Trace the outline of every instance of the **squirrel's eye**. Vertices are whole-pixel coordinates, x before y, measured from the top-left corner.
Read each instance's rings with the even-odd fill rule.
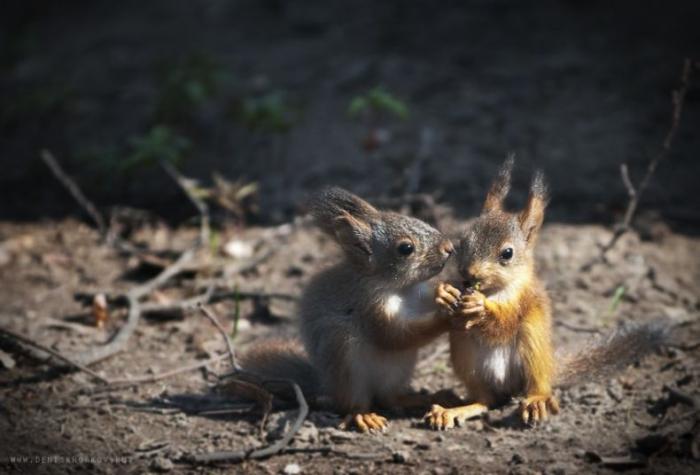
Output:
[[[397,249],[399,254],[404,255],[402,256],[407,256],[413,253],[414,251],[414,245],[408,242],[404,242],[400,244],[399,245]]]
[[[510,246],[501,251],[500,256],[501,260],[510,260],[513,256],[513,250]]]

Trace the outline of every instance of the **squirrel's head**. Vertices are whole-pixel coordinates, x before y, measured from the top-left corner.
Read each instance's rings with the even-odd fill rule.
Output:
[[[374,277],[384,285],[393,288],[403,288],[426,280],[438,274],[443,268],[454,249],[452,243],[437,230],[420,220],[392,212],[380,211],[354,194],[339,188],[328,188],[313,196],[310,202],[311,212],[320,228],[335,239],[339,244],[350,262],[364,275]]]
[[[522,211],[515,213],[506,212],[502,205],[509,190],[514,159],[510,156],[503,165],[487,194],[481,214],[467,230],[458,247],[458,269],[465,282],[465,286],[474,287],[478,284],[478,288],[486,295],[494,294],[512,286],[528,282],[534,270],[534,250],[536,239],[543,222],[545,208],[548,200],[546,187],[542,173],[537,171],[532,182],[526,205]]]

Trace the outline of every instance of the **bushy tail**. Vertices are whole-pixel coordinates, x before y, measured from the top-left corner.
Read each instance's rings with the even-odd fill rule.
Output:
[[[659,347],[665,341],[667,334],[666,330],[667,326],[660,322],[650,324],[636,325],[626,324],[605,337],[573,355],[564,357],[562,363],[557,372],[556,386],[564,388],[584,382],[599,380],[611,377],[615,373],[625,368]]]
[[[312,400],[318,396],[319,388],[319,379],[315,369],[310,362],[308,356],[299,341],[295,339],[268,339],[262,341],[241,357],[241,365],[244,370],[253,374],[263,380],[290,379],[298,384],[307,399]],[[291,394],[293,399],[293,392],[287,393],[285,390],[284,395]]]

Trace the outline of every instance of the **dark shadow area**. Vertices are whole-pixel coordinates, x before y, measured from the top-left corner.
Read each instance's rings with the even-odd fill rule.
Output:
[[[2,163],[0,217],[19,221],[81,213],[38,157],[40,149],[49,148],[101,208],[122,204],[146,209],[176,220],[192,214],[178,198],[179,190],[155,164],[159,159],[175,163],[184,173],[211,184],[215,170],[232,181],[257,184],[261,211],[253,218],[267,223],[288,220],[303,195],[324,184],[339,184],[370,198],[393,197],[408,193],[427,193],[466,216],[477,212],[486,184],[507,152],[515,152],[518,159],[514,200],[521,199],[533,168],[544,168],[553,191],[550,221],[611,223],[623,212],[627,197],[618,166],[628,162],[633,179],[639,180],[650,156],[658,152],[670,123],[670,93],[677,85],[684,57],[700,58],[699,3],[545,1],[532,4],[505,1],[435,2],[420,1],[358,2],[322,1],[154,2],[73,2],[63,5],[36,0],[5,6],[0,37],[0,159]],[[669,159],[660,166],[640,207],[681,231],[695,233],[700,229],[700,197],[691,191],[700,172],[697,126],[700,113],[696,86],[688,94],[683,118]],[[380,104],[350,116],[375,98]],[[379,85],[384,96],[371,95]]]

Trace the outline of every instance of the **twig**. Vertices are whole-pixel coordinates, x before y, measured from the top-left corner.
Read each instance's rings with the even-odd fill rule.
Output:
[[[194,246],[182,254],[175,263],[165,269],[153,279],[128,291],[124,297],[128,304],[129,310],[126,322],[106,345],[88,350],[77,357],[78,361],[85,365],[89,365],[106,359],[122,351],[138,325],[142,313],[140,299],[161,287],[169,280],[180,272],[193,257],[200,246],[200,242],[198,239]]]
[[[632,183],[627,165],[623,163],[620,168],[622,180],[629,197],[629,201],[622,222],[617,226],[608,242],[601,247],[599,256],[582,266],[582,270],[586,271],[591,269],[596,263],[605,262],[607,254],[615,245],[621,237],[631,229],[631,224],[640,202],[641,197],[651,180],[660,162],[668,157],[680,123],[681,115],[686,95],[690,86],[691,74],[693,65],[690,59],[685,59],[682,72],[680,88],[672,92],[672,111],[671,124],[663,142],[661,150],[648,163],[645,175],[636,188]]]
[[[195,463],[207,463],[238,462],[248,459],[260,459],[269,457],[285,450],[307,417],[309,409],[307,402],[298,384],[292,380],[284,379],[264,381],[268,383],[282,382],[290,385],[294,390],[298,405],[299,411],[294,423],[281,439],[265,448],[233,451],[225,451],[206,454],[192,455],[188,457],[188,461]],[[233,345],[228,335],[216,316],[213,312],[203,305],[199,305],[200,312],[214,324],[226,342],[229,356],[233,370],[231,376],[239,375],[254,379],[261,379],[256,375],[243,370],[237,362]],[[244,383],[248,385],[258,386],[248,380],[236,380],[235,383]],[[266,418],[266,413],[263,419],[263,425]],[[269,405],[265,413],[269,412]]]
[[[274,443],[264,448],[253,450],[226,451],[192,455],[186,458],[189,462],[196,463],[216,463],[227,462],[234,463],[249,459],[261,459],[269,457],[285,451],[294,436],[298,431],[306,418],[309,410],[308,405],[300,388],[297,384],[289,380],[284,380],[293,387],[299,407],[299,411],[294,423],[281,439]]]
[[[160,164],[164,170],[179,186],[199,212],[201,220],[200,225],[200,239],[203,244],[209,242],[210,228],[210,223],[208,205],[194,193],[189,179],[188,179],[181,174],[169,163],[165,161],[161,161]]]
[[[144,383],[152,383],[184,373],[200,369],[222,360],[228,357],[228,354],[223,354],[215,356],[203,361],[191,364],[160,373],[149,375],[148,374],[129,378],[113,379],[109,380],[109,385],[123,387],[141,384]]]
[[[573,325],[566,322],[561,321],[557,321],[555,325],[563,327],[569,330],[574,332],[585,333],[592,333],[597,334],[601,333],[601,330],[594,328],[582,327]]]
[[[87,212],[96,225],[100,234],[103,238],[106,236],[107,228],[103,217],[92,202],[86,197],[72,178],[64,171],[51,152],[47,150],[42,150],[40,154],[42,159],[62,185],[64,186],[83,209]]]
[[[290,294],[271,292],[273,293],[250,291],[220,291],[214,292],[208,296],[206,294],[167,303],[145,302],[141,304],[141,310],[143,314],[154,313],[164,313],[189,310],[195,308],[200,304],[209,304],[238,299],[269,300],[278,299],[276,300],[294,301],[299,300],[297,296]],[[129,304],[122,294],[111,294],[107,292],[100,292],[108,296],[108,301],[110,305],[124,306]],[[74,294],[75,299],[85,304],[89,304],[98,292],[93,293],[87,292],[79,292]]]
[[[0,327],[0,333],[17,341],[46,353],[62,361],[68,365],[85,373],[91,376],[103,384],[108,384],[110,380],[108,380],[78,361],[75,361],[57,351],[36,342],[32,340],[28,337],[7,329]]]
[[[669,398],[695,408],[700,408],[700,399],[695,398],[683,392],[678,389],[668,385],[664,385],[663,389],[669,393]]]
[[[198,308],[203,315],[212,322],[213,325],[215,326],[222,336],[226,344],[231,366],[237,373],[242,370],[236,359],[232,342],[226,331],[221,324],[213,312],[204,305],[200,303],[198,306]]]

